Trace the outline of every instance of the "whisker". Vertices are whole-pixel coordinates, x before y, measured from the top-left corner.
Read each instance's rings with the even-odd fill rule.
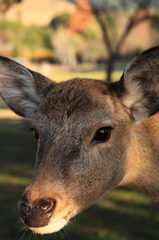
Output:
[[[28,230],[29,229],[25,229],[25,230],[23,234],[20,239],[21,240],[22,240],[24,236]]]
[[[63,228],[64,231],[67,236],[67,237],[71,238],[70,237],[66,228]]]
[[[32,235],[33,235],[33,234],[32,230],[29,235],[29,240],[30,240]]]

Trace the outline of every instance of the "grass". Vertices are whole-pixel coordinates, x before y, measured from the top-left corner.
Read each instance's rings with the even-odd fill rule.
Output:
[[[36,148],[36,144],[32,135],[28,130],[30,127],[30,123],[26,121],[14,120],[4,120],[0,119],[0,202],[0,212],[1,216],[0,221],[0,240],[43,240],[47,239],[60,240],[140,240],[159,240],[159,234],[158,228],[159,218],[159,206],[147,197],[128,188],[119,188],[111,192],[92,207],[76,216],[65,230],[62,230],[58,233],[50,235],[33,235],[30,230],[26,230],[20,222],[17,210],[17,203],[24,189],[31,179],[33,172]],[[102,79],[104,75],[103,71],[88,72],[72,73],[58,73],[51,77],[58,81],[75,77],[75,75],[79,77],[86,77]],[[121,73],[120,71],[113,73],[116,78],[120,77]],[[1,100],[0,106],[5,107]]]

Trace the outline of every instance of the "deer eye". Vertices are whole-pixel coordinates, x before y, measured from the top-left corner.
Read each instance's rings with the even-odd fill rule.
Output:
[[[38,140],[39,136],[38,131],[36,129],[32,128],[30,129],[32,132],[34,137]]]
[[[98,143],[106,142],[110,139],[111,133],[112,128],[110,127],[104,127],[99,129],[98,129],[95,134],[93,140],[93,142]]]

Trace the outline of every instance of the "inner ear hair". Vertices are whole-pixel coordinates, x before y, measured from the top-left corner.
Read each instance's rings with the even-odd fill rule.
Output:
[[[129,109],[135,121],[138,123],[159,111],[159,47],[155,47],[146,51],[142,53],[131,62],[126,68],[118,84],[119,89],[118,91],[118,95],[122,102],[124,106]]]
[[[52,88],[55,83],[49,79],[40,74],[28,69],[20,64],[10,59],[2,57],[0,57],[0,92],[1,96],[8,106],[16,113],[21,116],[28,118],[34,119],[36,113],[39,107],[39,104],[42,98],[50,88],[50,85]]]

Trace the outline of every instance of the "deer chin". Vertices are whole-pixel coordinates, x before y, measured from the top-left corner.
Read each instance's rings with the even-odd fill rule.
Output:
[[[36,233],[43,235],[44,234],[48,234],[59,231],[61,229],[68,223],[68,220],[64,218],[58,220],[55,222],[50,221],[52,222],[48,222],[50,223],[46,226],[37,228],[29,228]]]
[[[71,212],[70,211],[68,215],[65,215],[65,217],[61,217],[60,219],[56,220],[54,218],[50,219],[50,220],[47,226],[36,228],[32,228],[30,227],[31,230],[36,233],[39,234],[43,235],[44,234],[48,234],[56,232],[60,230],[69,223],[70,218],[71,218],[77,214],[77,213],[76,209],[75,211]]]

